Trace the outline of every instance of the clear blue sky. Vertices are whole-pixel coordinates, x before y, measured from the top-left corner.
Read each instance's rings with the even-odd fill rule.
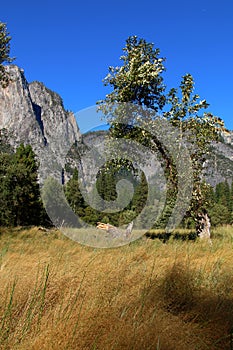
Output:
[[[124,0],[110,1],[105,0],[93,1],[87,0],[45,1],[14,0],[1,2],[0,20],[7,23],[8,30],[12,37],[11,45],[12,49],[11,54],[17,57],[15,63],[25,70],[27,81],[40,80],[49,88],[59,93],[63,99],[66,108],[76,112],[95,104],[97,100],[103,99],[109,90],[101,83],[108,71],[108,66],[120,64],[119,57],[122,53],[126,38],[131,35],[136,35],[154,43],[160,49],[162,57],[166,57],[165,65],[167,70],[164,76],[166,85],[170,88],[178,86],[182,75],[189,73],[193,75],[196,85],[196,92],[210,103],[210,110],[216,115],[224,119],[226,126],[233,131],[233,0],[163,0],[159,1],[153,0]]]

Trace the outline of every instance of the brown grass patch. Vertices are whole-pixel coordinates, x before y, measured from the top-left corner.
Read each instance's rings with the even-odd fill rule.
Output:
[[[204,242],[192,242],[170,241],[166,244],[156,240],[141,240],[117,249],[95,249],[82,246],[68,239],[57,231],[41,232],[36,228],[0,232],[0,349],[40,350],[119,349],[141,350],[146,349],[168,350],[207,349],[231,349],[233,320],[233,279],[232,270],[233,266],[232,247],[229,230],[226,239],[219,237],[213,240],[212,246]]]

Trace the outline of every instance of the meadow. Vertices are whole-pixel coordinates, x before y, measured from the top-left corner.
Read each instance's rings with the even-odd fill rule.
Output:
[[[213,230],[212,244],[204,241],[175,239],[170,238],[166,243],[158,239],[151,239],[144,237],[122,247],[109,249],[102,249],[87,247],[69,239],[57,230],[45,232],[36,227],[24,228],[0,228],[0,349],[35,350],[82,350],[119,350],[123,349],[136,350],[150,349],[157,350],[222,350],[233,350],[233,228],[229,226]]]

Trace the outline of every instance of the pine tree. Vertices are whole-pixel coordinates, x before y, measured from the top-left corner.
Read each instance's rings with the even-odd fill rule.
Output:
[[[230,187],[227,181],[225,179],[225,181],[220,183],[216,185],[215,194],[216,202],[226,207],[230,212],[231,210],[231,200]]]
[[[72,211],[67,200],[65,196],[64,190],[64,186],[58,182],[54,177],[48,177],[45,182],[42,189],[42,194],[41,194],[44,205],[47,213],[51,221],[55,226],[60,227],[74,227],[76,228],[81,226],[79,220],[78,216]]]
[[[230,211],[232,214],[233,210],[233,181],[231,182],[230,191]]]
[[[65,195],[67,199],[67,200],[74,212],[80,216],[81,217],[83,217],[85,212],[85,207],[86,207],[84,199],[79,187],[79,177],[77,168],[75,168],[73,174],[72,178],[68,181],[65,187]]]
[[[214,226],[221,226],[225,224],[230,224],[231,222],[231,217],[229,211],[227,207],[219,203],[215,203],[209,211],[210,218],[211,220],[211,224]]]
[[[10,37],[5,23],[0,22],[0,85],[3,87],[7,87],[10,81],[10,78],[8,73],[5,68],[4,64],[12,62],[14,59],[10,57],[10,43],[11,37]]]
[[[148,196],[148,186],[146,178],[144,173],[142,172],[141,174],[139,183],[137,184],[134,192],[134,196],[132,200],[132,209],[136,211],[135,212],[139,214],[142,211],[146,204]]]
[[[12,176],[15,172],[12,175],[13,163],[13,155],[5,153],[1,153],[0,156],[0,212],[0,225],[5,226],[13,226],[15,222],[14,207],[13,197],[14,185]]]
[[[14,162],[16,167],[16,171],[14,181],[14,190],[13,194],[14,200],[15,219],[17,225],[26,225],[39,224],[41,216],[42,209],[42,205],[40,199],[40,192],[38,180],[38,165],[35,154],[32,149],[33,148],[29,145],[24,146],[22,143],[16,150],[14,158]]]
[[[24,146],[22,143],[16,150],[16,152],[12,154],[2,153],[1,158],[0,174],[1,180],[1,192],[0,196],[1,212],[1,225],[33,225],[40,224],[43,213],[43,208],[40,196],[40,191],[38,181],[38,173],[37,175],[38,166],[35,155],[30,145]]]

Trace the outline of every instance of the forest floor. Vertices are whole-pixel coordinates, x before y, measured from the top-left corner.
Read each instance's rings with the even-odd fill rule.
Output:
[[[123,349],[134,350],[207,350],[233,350],[233,227],[218,228],[213,231],[212,243],[201,241],[186,241],[170,239],[165,243],[157,239],[143,238],[118,248],[102,249],[87,247],[69,239],[57,230],[44,232],[33,226],[33,228],[0,228],[0,349],[41,350],[95,350],[119,350]]]

